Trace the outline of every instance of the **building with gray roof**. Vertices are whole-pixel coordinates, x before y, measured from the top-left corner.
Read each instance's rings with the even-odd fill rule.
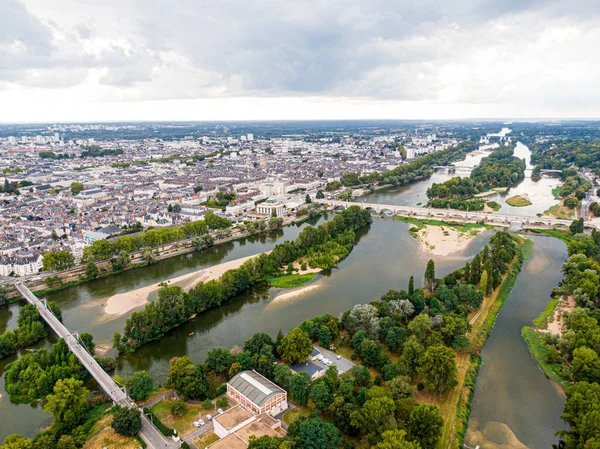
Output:
[[[234,376],[227,384],[227,394],[230,398],[255,414],[266,413],[273,415],[280,413],[288,408],[287,397],[287,392],[283,389],[254,370],[252,371],[243,371]]]

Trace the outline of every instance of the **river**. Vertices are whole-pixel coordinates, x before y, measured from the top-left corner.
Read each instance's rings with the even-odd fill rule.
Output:
[[[553,432],[566,426],[560,418],[566,397],[559,385],[546,378],[530,355],[527,345],[520,334],[522,327],[531,325],[531,321],[546,307],[552,289],[562,279],[561,266],[568,256],[565,244],[555,238],[528,236],[534,243],[532,255],[524,264],[514,287],[499,314],[495,325],[482,351],[482,366],[477,380],[471,415],[465,443],[472,447],[478,445],[483,449],[517,449],[527,447],[531,449],[549,449],[557,440]]]
[[[365,303],[378,298],[388,290],[406,288],[410,276],[414,274],[417,284],[422,278],[427,261],[430,257],[436,261],[437,276],[442,276],[462,266],[483,248],[490,236],[489,232],[482,233],[463,251],[449,257],[431,256],[423,251],[418,242],[408,234],[406,224],[393,219],[375,219],[369,231],[360,232],[357,244],[347,259],[328,276],[320,275],[308,285],[315,287],[306,293],[285,302],[274,300],[283,291],[276,289],[256,288],[220,308],[209,311],[174,330],[160,340],[149,344],[132,354],[121,355],[117,360],[117,374],[127,376],[138,370],[147,370],[160,383],[166,379],[170,357],[187,355],[196,363],[203,362],[208,351],[214,347],[230,348],[241,344],[256,332],[263,331],[275,335],[280,328],[285,332],[299,324],[302,320],[327,313],[336,315],[358,303]],[[100,279],[48,295],[62,307],[64,324],[72,330],[90,332],[99,346],[109,344],[114,331],[122,331],[127,315],[116,317],[104,314],[103,308],[107,298],[115,294],[126,292],[224,262],[270,250],[278,243],[295,238],[305,224],[216,246],[205,252],[171,258],[146,267],[130,270],[115,276]],[[11,404],[2,388],[0,402],[0,442],[7,434],[16,433],[31,437],[51,420],[39,407]],[[498,323],[494,332],[505,325],[513,340],[504,352],[484,348],[484,361],[489,367],[490,350],[505,362],[532,372],[538,369],[527,353],[519,354],[515,340],[524,345],[520,338],[520,328],[532,318],[510,315],[517,321],[506,318]],[[407,186],[375,193],[370,198],[382,203],[415,205],[419,202],[426,202],[426,191],[433,182],[441,182],[455,175],[436,171],[432,177]],[[535,286],[537,290],[522,296],[529,301],[533,318],[543,308],[551,289],[557,282],[540,285],[539,274],[533,274],[524,269],[517,282]],[[19,304],[0,308],[0,330],[16,328]],[[554,420],[538,420],[548,428],[553,427],[562,410],[563,400],[547,395],[554,407],[546,407],[553,412]],[[483,152],[470,155],[460,165],[474,167],[488,153]],[[478,417],[480,422],[495,421],[510,422],[502,417],[489,418],[484,413]],[[474,402],[483,401],[490,388],[479,388]],[[560,276],[560,265],[547,268],[546,275]],[[0,361],[0,371],[11,361],[13,357]],[[530,447],[541,447],[546,438],[541,438]],[[522,394],[534,406],[535,401],[532,395]],[[43,341],[38,347],[48,347],[52,341]],[[550,190],[549,186],[537,184],[540,190]],[[537,376],[535,382],[550,384]],[[547,240],[562,245],[559,241]]]

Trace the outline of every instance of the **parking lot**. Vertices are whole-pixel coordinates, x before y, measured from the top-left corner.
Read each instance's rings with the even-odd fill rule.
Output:
[[[334,353],[334,352],[319,346],[315,346],[321,353],[324,357],[332,361],[332,366],[336,366],[338,369],[338,373],[342,374],[351,369],[355,364],[351,361],[342,357],[338,360],[338,354]],[[316,360],[314,363],[320,367],[327,369],[328,367],[323,363],[319,360]]]

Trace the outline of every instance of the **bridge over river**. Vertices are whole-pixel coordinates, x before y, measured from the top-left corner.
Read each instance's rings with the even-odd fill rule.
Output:
[[[29,303],[33,304],[38,310],[41,316],[58,337],[64,339],[70,349],[96,381],[102,389],[112,401],[122,407],[134,408],[138,407],[115,382],[100,366],[89,352],[81,344],[77,334],[69,331],[48,308],[46,302],[38,299],[22,282],[18,281],[14,283],[15,287]],[[144,440],[149,449],[170,448],[179,448],[181,443],[177,443],[170,439],[168,440],[163,437],[142,412],[142,428],[139,433],[140,437]]]
[[[495,213],[462,211],[462,210],[428,208],[371,203],[355,202],[349,202],[333,200],[318,199],[314,201],[326,205],[338,210],[341,210],[353,205],[357,205],[375,214],[394,215],[409,217],[433,219],[444,221],[473,222],[482,222],[488,224],[503,226],[519,225],[524,227],[537,228],[549,228],[568,229],[572,221],[568,220],[549,217],[539,217],[499,214]],[[591,228],[598,228],[597,225],[587,222],[584,227]]]

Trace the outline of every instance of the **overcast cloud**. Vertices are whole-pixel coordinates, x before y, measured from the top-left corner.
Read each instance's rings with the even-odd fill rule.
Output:
[[[597,1],[475,0],[269,0],[261,1],[243,0],[0,0],[0,121],[24,121],[156,119],[381,118],[544,117],[600,117],[599,73],[600,15]]]

